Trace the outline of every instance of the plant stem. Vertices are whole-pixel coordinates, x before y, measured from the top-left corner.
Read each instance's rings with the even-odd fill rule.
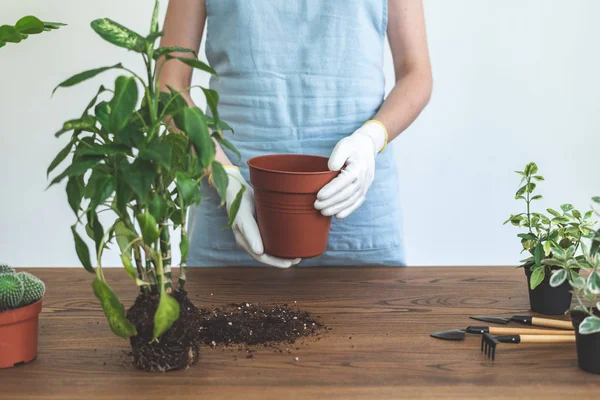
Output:
[[[527,196],[526,198],[527,208],[527,212],[528,224],[529,232],[532,233],[531,224],[530,201],[531,203],[530,196],[530,186],[531,178],[528,174],[527,181],[527,188],[526,192]]]
[[[148,280],[151,285],[151,294],[158,294],[157,278],[152,267],[153,261],[152,257],[151,250],[147,245],[144,245],[145,257],[145,267],[147,275],[149,279]]]
[[[136,265],[136,267],[139,279],[144,280],[144,272],[139,245],[137,245],[133,247],[133,250],[134,258]],[[148,295],[148,289],[145,285],[142,288],[144,295]]]
[[[171,249],[170,234],[168,224],[165,220],[160,223],[162,229],[160,235],[160,250],[162,254],[162,258],[164,267],[164,274],[166,278],[165,287],[168,293],[171,293],[172,289],[171,255]]]
[[[181,256],[180,271],[177,288],[179,290],[183,290],[186,282],[187,276],[187,267],[186,263],[187,259],[187,254],[182,254]],[[182,244],[185,240],[187,242],[188,240],[186,228],[186,223],[187,213],[185,209],[181,207],[182,216],[181,233],[181,238]]]

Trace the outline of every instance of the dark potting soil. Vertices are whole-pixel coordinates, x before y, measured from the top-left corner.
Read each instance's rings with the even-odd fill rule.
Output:
[[[134,363],[138,368],[152,372],[185,369],[192,365],[198,360],[201,338],[197,335],[198,329],[198,316],[200,312],[188,298],[186,293],[178,291],[172,295],[180,303],[180,317],[157,341],[153,341],[153,320],[158,304],[158,299],[147,296],[140,295],[127,312],[127,318],[137,327],[138,335],[130,338]]]
[[[280,305],[256,304],[248,303],[232,304],[224,308],[206,309],[198,309],[187,297],[187,293],[178,291],[172,295],[180,304],[180,318],[160,337],[158,342],[152,342],[153,332],[153,320],[158,304],[157,299],[140,295],[127,313],[127,318],[137,327],[138,335],[130,339],[134,364],[139,368],[148,371],[164,371],[188,368],[198,360],[200,344],[214,347],[219,346],[240,345],[246,350],[248,359],[252,357],[252,349],[247,346],[277,347],[285,343],[290,344],[301,338],[316,336],[326,327],[309,313],[286,304]]]
[[[233,344],[254,345],[277,345],[283,343],[294,343],[297,339],[309,336],[317,336],[323,325],[308,312],[291,307],[286,304],[282,305],[275,305],[244,303],[232,304],[225,308],[217,308],[213,310],[200,309],[199,334],[204,344],[215,346],[220,344],[227,345]]]

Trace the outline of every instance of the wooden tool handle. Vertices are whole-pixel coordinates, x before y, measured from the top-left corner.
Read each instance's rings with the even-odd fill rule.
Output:
[[[560,329],[567,330],[574,330],[572,323],[570,321],[566,321],[550,319],[536,317],[532,317],[532,325],[536,326],[540,326]]]
[[[496,327],[489,327],[489,333],[496,335],[564,335],[562,336],[571,335],[575,335],[574,331],[557,330],[539,329],[518,328]]]
[[[575,339],[575,335],[520,335],[520,343],[574,343],[576,338]]]

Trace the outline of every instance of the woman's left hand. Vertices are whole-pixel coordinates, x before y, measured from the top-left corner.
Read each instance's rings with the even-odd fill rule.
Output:
[[[387,133],[385,127],[378,121],[368,121],[368,122],[349,136],[339,141],[335,147],[329,159],[328,166],[330,170],[337,171],[345,167],[337,177],[319,191],[314,207],[326,216],[335,216],[340,219],[346,217],[359,208],[366,198],[366,194],[373,181],[375,172],[375,159],[377,155],[387,145]]]

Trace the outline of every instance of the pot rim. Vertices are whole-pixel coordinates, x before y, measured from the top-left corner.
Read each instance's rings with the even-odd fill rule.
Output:
[[[7,310],[0,313],[0,326],[5,326],[10,325],[24,321],[35,317],[41,313],[42,307],[43,298],[36,302],[23,307]]]
[[[247,160],[247,164],[250,168],[261,171],[278,174],[289,175],[317,175],[336,174],[340,171],[333,171],[329,170],[323,171],[307,172],[297,171],[299,172],[289,171],[285,171],[275,170],[267,168],[257,166],[252,164],[252,161],[259,159],[263,159],[268,158],[285,156],[306,157],[323,159],[328,160],[328,158],[322,156],[302,154],[267,154],[269,155],[264,155],[253,157]]]

